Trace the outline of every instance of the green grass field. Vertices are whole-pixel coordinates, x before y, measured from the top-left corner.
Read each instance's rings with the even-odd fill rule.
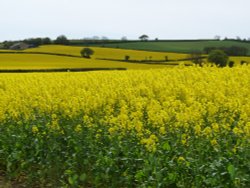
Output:
[[[98,45],[101,46],[115,48],[127,49],[142,50],[155,51],[170,52],[185,53],[189,53],[195,51],[203,51],[204,47],[222,47],[239,46],[244,47],[248,49],[248,55],[250,55],[250,43],[241,42],[237,41],[153,41],[141,42],[137,41],[139,42],[116,43],[112,43],[100,44]]]

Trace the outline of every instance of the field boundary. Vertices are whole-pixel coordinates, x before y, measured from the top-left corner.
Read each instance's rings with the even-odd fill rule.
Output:
[[[127,70],[127,68],[63,68],[59,69],[12,69],[0,69],[0,73],[28,73],[43,72],[47,73],[48,72],[80,72],[97,71],[105,71],[122,70]]]
[[[91,45],[99,45],[114,44],[118,44],[135,43],[152,42],[177,42],[175,43],[182,42],[205,42],[222,41],[227,41],[243,43],[250,43],[247,41],[241,41],[233,39],[222,40],[214,39],[162,39],[154,40],[156,39],[151,39],[144,41],[136,39],[137,40],[123,40],[125,41],[119,40],[114,40],[110,39],[108,40],[70,40],[69,46],[70,45],[76,46]]]
[[[126,61],[122,59],[118,59],[104,58],[94,58],[97,60],[104,60],[120,62],[130,63],[141,64],[161,65],[171,64],[172,65],[178,65],[178,63],[172,63],[174,62],[178,62],[191,60],[191,58],[186,58],[174,60],[138,60],[128,60]],[[45,55],[58,56],[67,57],[76,58],[80,58],[82,59],[84,57],[74,55],[66,54],[55,53],[39,52],[27,52],[23,51],[3,52],[0,51],[0,54],[21,54],[38,55]],[[154,51],[145,51],[147,52],[152,52]],[[207,58],[203,56],[202,59]],[[139,51],[144,51],[146,50],[138,50]],[[134,50],[134,51],[138,51],[136,50]],[[114,49],[116,48],[111,48]],[[125,48],[124,50],[126,50]]]
[[[180,62],[185,61],[191,61],[194,59],[189,58],[173,60],[167,60],[169,61],[163,60],[126,60],[116,59],[100,58],[96,58],[96,60],[102,60],[113,61],[127,63],[142,64],[159,65],[179,65]],[[203,57],[200,59],[204,59],[207,57]],[[191,65],[189,64],[185,64],[186,66]]]

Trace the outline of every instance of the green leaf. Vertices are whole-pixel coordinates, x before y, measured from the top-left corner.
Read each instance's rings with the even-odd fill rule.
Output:
[[[161,147],[165,150],[170,151],[171,149],[171,148],[168,142],[165,142],[163,146]]]
[[[168,173],[168,177],[171,182],[172,180],[172,182],[176,180],[176,174],[174,173]]]
[[[72,173],[72,172],[69,168],[67,171],[66,169],[64,173],[67,175],[71,175]]]
[[[136,181],[137,180],[139,180],[140,181],[145,175],[143,171],[141,170],[139,171],[135,174]]]
[[[68,180],[69,184],[72,185],[74,184],[74,180],[73,177],[69,177]]]
[[[82,173],[84,174],[81,174],[80,179],[80,181],[84,182],[85,181],[87,177],[86,173]]]
[[[235,174],[236,172],[235,167],[231,164],[229,165],[228,165],[227,169],[229,174],[230,174],[231,179],[234,179],[235,178]]]
[[[69,184],[73,185],[76,184],[78,177],[79,176],[75,174],[75,175],[68,178],[68,180]]]

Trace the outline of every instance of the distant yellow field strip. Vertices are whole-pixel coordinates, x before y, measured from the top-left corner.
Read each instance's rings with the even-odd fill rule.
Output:
[[[77,58],[58,56],[47,55],[35,54],[0,54],[0,69],[38,69],[45,68],[43,69],[52,68],[117,68],[140,69],[146,69],[157,68],[170,67],[167,65],[153,65],[147,64],[131,63],[119,62],[103,60],[87,59],[81,58]]]
[[[124,59],[126,55],[130,56],[130,59],[139,60],[150,60],[148,59],[157,60],[165,60],[167,55],[167,58],[170,60],[184,59],[187,58],[188,54],[174,53],[153,52],[143,51],[133,50],[117,49],[109,48],[93,47],[89,47],[94,50],[95,54],[94,52],[93,58],[97,58],[118,59]],[[25,50],[27,52],[40,52],[57,53],[73,55],[77,55],[80,56],[80,52],[84,47],[67,46],[59,45],[45,45],[37,48],[33,48]]]

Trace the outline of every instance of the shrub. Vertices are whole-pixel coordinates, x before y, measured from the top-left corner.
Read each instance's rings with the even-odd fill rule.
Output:
[[[220,50],[214,50],[210,52],[208,57],[208,61],[214,63],[218,66],[221,67],[225,67],[227,65],[228,57],[228,56],[224,51]]]
[[[242,65],[247,64],[247,62],[243,60],[241,60],[240,64]]]
[[[129,61],[130,57],[131,56],[126,55],[125,57],[125,61]]]
[[[234,61],[230,61],[228,65],[229,67],[233,67],[235,63]]]

